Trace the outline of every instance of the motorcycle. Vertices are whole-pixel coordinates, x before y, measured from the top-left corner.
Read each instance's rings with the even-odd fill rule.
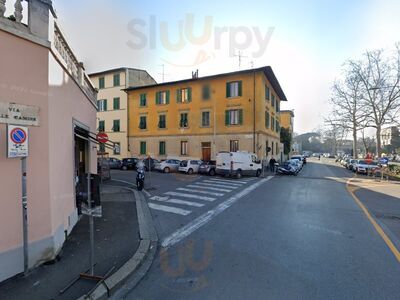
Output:
[[[139,191],[143,190],[144,186],[145,174],[144,168],[140,168],[136,170],[138,171],[137,172],[136,181],[137,188]]]

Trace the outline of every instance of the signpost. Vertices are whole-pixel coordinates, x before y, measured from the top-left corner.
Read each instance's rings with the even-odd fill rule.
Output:
[[[103,132],[99,132],[96,136],[97,137],[97,141],[100,143],[104,143],[103,144],[108,142],[109,141],[108,136],[107,134]]]
[[[39,126],[40,122],[39,117],[39,108],[34,106],[30,106],[13,103],[8,103],[0,102],[0,123],[11,124],[26,126]]]

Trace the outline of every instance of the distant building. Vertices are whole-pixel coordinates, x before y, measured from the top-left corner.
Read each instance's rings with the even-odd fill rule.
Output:
[[[108,149],[102,148],[98,150],[102,153],[107,152],[111,156],[121,159],[131,157],[131,153],[128,144],[128,108],[127,95],[123,90],[129,87],[138,87],[146,85],[156,84],[156,81],[144,70],[123,67],[125,68],[112,69],[89,74],[90,79],[98,90],[97,103],[98,108],[97,119],[97,130],[107,133],[109,140],[115,143],[116,147],[113,149]],[[132,114],[131,118],[135,118]],[[137,115],[136,120],[139,119]]]
[[[169,157],[186,158],[194,158],[206,160],[214,159],[219,151],[245,151],[254,152],[261,158],[269,157],[281,158],[280,132],[280,101],[287,101],[286,97],[270,66],[260,68],[202,77],[195,76],[190,79],[138,87],[131,87],[127,89],[129,105],[129,141],[131,152],[134,156],[144,157],[148,155],[161,159]],[[271,148],[271,152],[267,153],[267,148]]]
[[[398,127],[394,126],[392,126],[381,130],[381,144],[383,148],[387,147],[395,149],[395,148],[400,147],[400,132]]]
[[[0,2],[0,50],[1,60],[0,83],[0,215],[0,282],[24,271],[23,220],[21,211],[27,210],[27,242],[29,269],[47,261],[55,259],[68,235],[78,220],[78,205],[75,195],[86,172],[96,173],[96,154],[90,142],[96,129],[96,91],[85,72],[83,65],[73,53],[60,29],[51,0],[28,0],[28,11],[22,11],[21,1],[15,1],[15,19],[5,17],[5,0]],[[22,174],[21,158],[8,158],[6,148],[7,126],[13,125],[22,126],[21,119],[28,128],[29,156],[23,160],[26,164],[26,173]],[[22,194],[25,190],[27,194],[26,202],[22,198]],[[21,22],[26,12],[27,25]],[[11,117],[11,109],[15,115]]]
[[[281,127],[288,128],[293,137],[294,127],[294,111],[292,110],[282,110],[280,111],[281,123]]]

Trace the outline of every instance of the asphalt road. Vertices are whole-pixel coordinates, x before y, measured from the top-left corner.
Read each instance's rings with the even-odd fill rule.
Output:
[[[127,299],[300,299],[400,299],[400,264],[366,216],[346,189],[346,180],[353,175],[342,168],[316,162],[307,164],[300,175],[276,177],[269,180],[257,179],[240,183],[220,181],[220,185],[230,185],[232,190],[220,196],[211,196],[213,201],[185,198],[205,206],[187,208],[188,206],[165,202],[167,192],[174,192],[181,187],[190,191],[179,191],[193,195],[199,195],[197,186],[206,185],[210,178],[196,176],[187,181],[178,180],[169,174],[155,174],[153,179],[157,189],[148,191],[152,194],[148,202],[191,211],[186,215],[156,209],[152,210],[163,245],[150,270],[138,286],[127,295]],[[210,187],[217,187],[216,181],[211,181]]]

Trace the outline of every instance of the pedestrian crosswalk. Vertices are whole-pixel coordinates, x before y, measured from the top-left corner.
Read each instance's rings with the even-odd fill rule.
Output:
[[[215,177],[202,177],[200,180],[188,183],[186,186],[179,187],[174,190],[168,191],[161,196],[154,196],[149,199],[149,207],[154,210],[174,214],[185,216],[189,215],[196,209],[201,208],[210,203],[215,201],[229,193],[230,193],[247,185],[256,178],[244,178],[239,180],[235,179],[226,179]]]

